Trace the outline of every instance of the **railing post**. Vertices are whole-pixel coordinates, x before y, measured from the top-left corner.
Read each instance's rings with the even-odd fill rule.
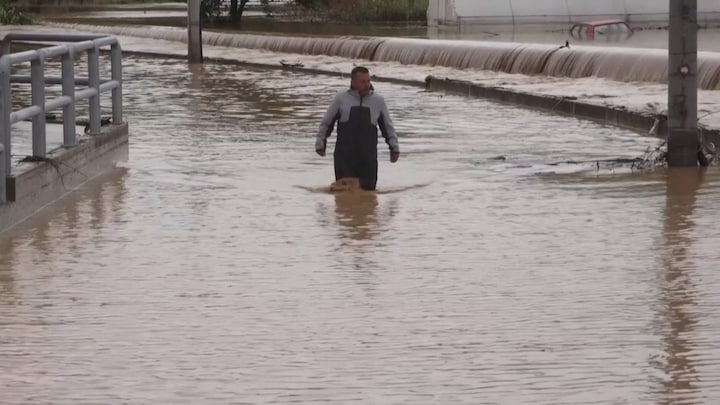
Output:
[[[3,41],[2,42],[2,50],[1,48],[2,55],[0,55],[1,56],[10,54],[11,50],[11,41],[9,40],[5,40]]]
[[[96,89],[97,94],[89,98],[89,112],[90,134],[96,134],[101,131],[100,102],[100,97],[99,88],[100,84],[99,69],[99,53],[97,45],[88,51],[88,68],[89,88]]]
[[[0,203],[4,203],[6,200],[6,183],[7,179],[4,162],[5,156],[3,152],[4,146],[0,143]]]
[[[74,56],[75,50],[72,45],[68,45],[69,52],[62,56],[62,70],[61,74],[62,82],[62,95],[69,97],[74,100],[75,94],[74,61]],[[63,147],[70,147],[76,145],[76,120],[75,103],[73,102],[63,107]]]
[[[40,108],[41,112],[32,118],[32,151],[34,157],[45,157],[47,148],[46,136],[45,107],[45,91],[44,68],[45,68],[44,53],[40,50],[37,54],[37,58],[31,61],[31,101],[32,105]]]
[[[119,42],[117,42],[111,45],[111,80],[117,81],[119,83],[118,87],[112,90],[112,120],[113,124],[118,124],[122,123],[123,117],[122,90],[122,51]]]
[[[2,170],[6,176],[11,174],[11,130],[10,115],[12,111],[11,98],[11,91],[10,76],[11,72],[10,65],[10,57],[6,55],[0,58],[0,136],[3,147],[3,153],[0,159],[0,163],[3,167]],[[1,193],[0,198],[5,202],[5,193]],[[4,189],[5,177],[0,180],[3,184]]]

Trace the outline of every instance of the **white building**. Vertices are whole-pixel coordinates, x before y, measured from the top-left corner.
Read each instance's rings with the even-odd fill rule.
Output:
[[[429,0],[428,15],[428,25],[432,27],[451,27],[496,24],[564,24],[589,19],[620,18],[632,23],[668,22],[669,0]],[[700,23],[720,21],[720,0],[698,0],[698,19]]]

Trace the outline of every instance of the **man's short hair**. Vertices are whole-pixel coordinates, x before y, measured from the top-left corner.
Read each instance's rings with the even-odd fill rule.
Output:
[[[353,68],[351,72],[351,78],[353,78],[359,73],[365,74],[369,74],[369,70],[366,68],[362,66],[357,66]]]

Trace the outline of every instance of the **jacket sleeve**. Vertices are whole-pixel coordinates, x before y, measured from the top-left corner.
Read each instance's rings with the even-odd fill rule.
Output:
[[[318,132],[316,136],[315,150],[325,150],[327,145],[327,139],[331,136],[336,122],[340,116],[340,94],[338,94],[325,113],[321,121]]]
[[[389,147],[390,151],[395,152],[399,152],[399,143],[397,135],[391,118],[386,104],[384,98],[380,98],[381,113],[378,119],[378,124],[385,140]]]

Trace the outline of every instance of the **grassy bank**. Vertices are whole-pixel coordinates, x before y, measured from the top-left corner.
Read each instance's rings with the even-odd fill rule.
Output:
[[[132,5],[139,9],[153,9],[153,7],[161,7],[161,3],[180,3],[184,0],[53,0],[49,1],[45,0],[0,0],[0,2],[10,2],[18,11],[43,14],[50,14],[54,12],[87,11],[92,11],[114,9],[119,6],[124,6],[123,9],[132,9]]]
[[[356,22],[367,21],[393,21],[426,20],[426,14],[428,6],[428,0],[355,0],[352,5],[338,6],[331,10],[333,16],[339,19],[344,17]]]
[[[6,0],[0,0],[0,24],[5,25],[27,24],[31,23],[31,20],[21,13],[15,8],[10,6]]]

